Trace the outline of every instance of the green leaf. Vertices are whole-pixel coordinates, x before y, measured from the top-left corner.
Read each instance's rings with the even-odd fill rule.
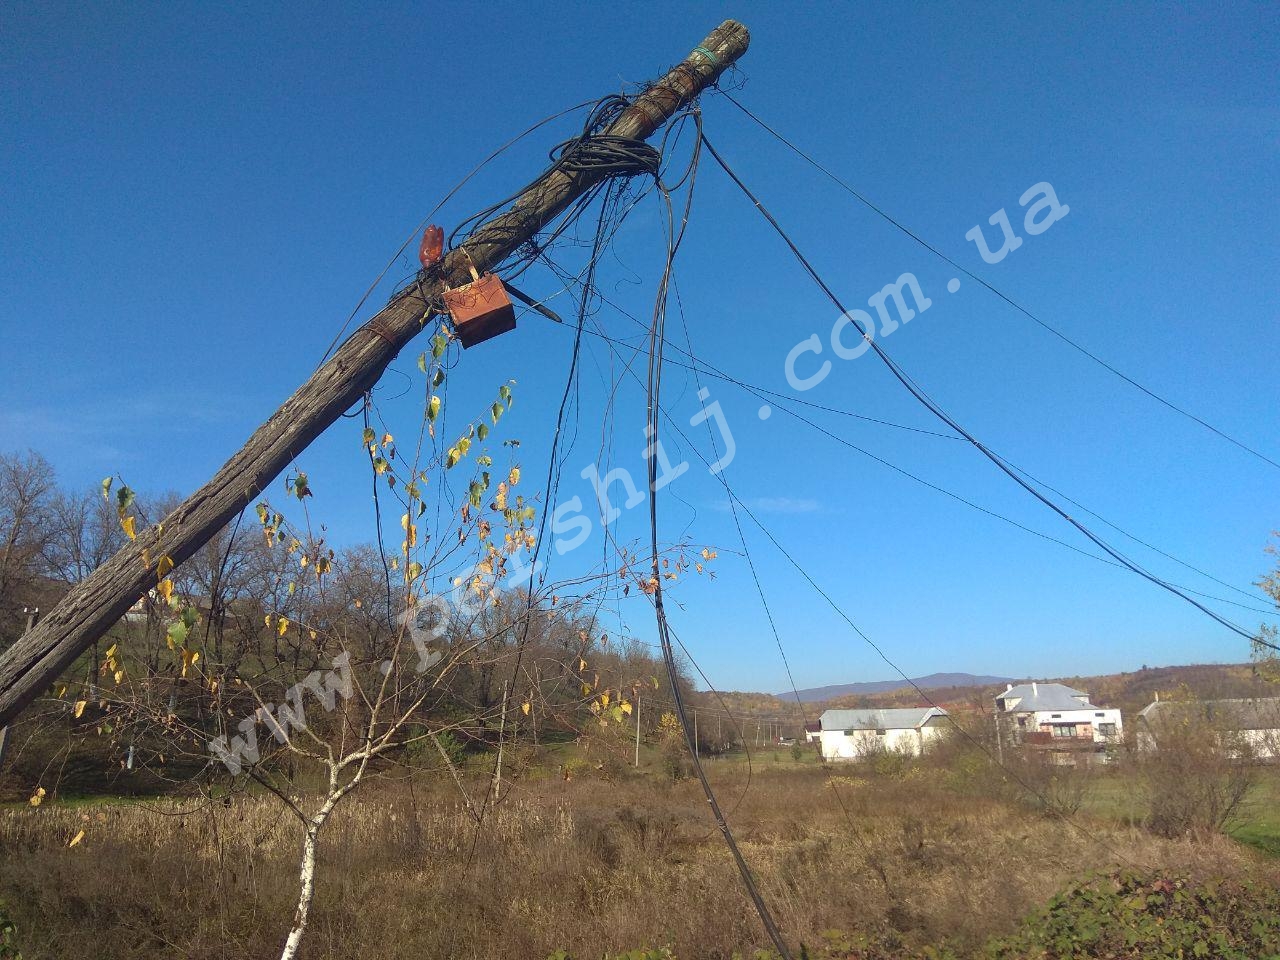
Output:
[[[438,387],[445,381],[445,374],[443,368],[437,368],[432,381],[434,387]]]
[[[420,371],[425,374],[427,373],[427,365],[426,352],[419,353],[417,360],[417,366]]]
[[[447,341],[442,334],[438,333],[432,338],[432,355],[434,359],[439,359],[445,351],[447,345]]]
[[[180,647],[184,645],[188,636],[190,629],[183,621],[179,621],[170,625],[167,632],[169,638],[175,646]]]
[[[112,477],[109,476],[104,478],[101,484],[102,493],[104,500],[109,500],[109,496],[113,481]]]
[[[506,405],[508,409],[511,407],[513,400],[512,390],[506,385],[502,385],[499,390],[499,395]]]
[[[429,401],[427,409],[428,422],[434,422],[439,414],[441,403],[440,398],[433,395]]]
[[[495,425],[497,424],[504,411],[502,405],[498,402],[494,402],[491,408],[491,414],[492,420]]]
[[[260,502],[255,506],[255,511],[261,523],[265,526],[268,522],[268,509],[266,505]]]
[[[367,446],[374,444],[376,439],[376,433],[372,428],[368,427],[363,429],[362,438],[364,445]]]
[[[477,436],[482,442],[487,438],[489,431],[488,424],[480,423],[477,428]]]
[[[117,492],[117,511],[122,518],[135,502],[135,493],[127,486],[122,486]]]

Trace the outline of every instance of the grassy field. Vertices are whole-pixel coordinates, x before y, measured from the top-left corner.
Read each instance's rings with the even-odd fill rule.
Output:
[[[679,958],[748,956],[767,945],[695,782],[664,779],[656,755],[646,755],[639,773],[558,748],[529,768],[478,828],[443,778],[381,779],[342,805],[322,841],[317,903],[302,955],[317,960],[364,957],[544,958],[560,949],[585,960],[640,946],[670,946]],[[1108,776],[1073,826],[961,787],[945,769],[911,766],[877,777],[861,766],[825,770],[784,750],[759,752],[750,769],[739,759],[708,763],[748,860],[791,942],[831,943],[831,928],[900,945],[901,953],[839,952],[842,957],[919,956],[926,947],[947,943],[961,956],[973,956],[990,937],[1014,933],[1022,919],[1067,885],[1092,872],[1131,866],[1170,875],[1280,881],[1278,863],[1226,837],[1174,841],[1155,838],[1136,825],[1123,778]],[[245,796],[209,804],[168,799],[95,804],[55,802],[0,809],[0,898],[26,960],[71,956],[104,958],[267,958],[277,956],[293,911],[300,830],[273,798]],[[1241,838],[1275,837],[1266,801],[1275,797],[1277,780],[1267,779]],[[470,775],[472,791],[483,791],[483,762]]]

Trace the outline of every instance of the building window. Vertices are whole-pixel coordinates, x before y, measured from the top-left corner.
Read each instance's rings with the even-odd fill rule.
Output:
[[[1098,725],[1098,732],[1104,737],[1112,737],[1116,735],[1116,724],[1103,722]]]
[[[886,735],[886,729],[876,729],[876,735],[882,737]]]
[[[1054,719],[1060,719],[1062,715],[1063,714],[1057,713],[1053,713],[1055,714],[1051,714],[1051,718]]]
[[[1096,714],[1095,712],[1095,717],[1103,717],[1106,715],[1102,712],[1097,712]]]
[[[1052,735],[1056,738],[1074,738],[1077,734],[1077,729],[1075,724],[1070,724],[1065,723],[1061,724],[1056,724],[1052,725]]]

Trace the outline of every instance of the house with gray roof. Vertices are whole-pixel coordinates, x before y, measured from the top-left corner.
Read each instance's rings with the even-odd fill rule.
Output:
[[[1155,701],[1139,712],[1137,718],[1136,741],[1139,749],[1153,749],[1159,742],[1162,727],[1171,723],[1203,723],[1219,731],[1235,755],[1267,760],[1280,759],[1280,698],[1245,698],[1202,701]]]
[[[995,698],[997,721],[1015,742],[1062,748],[1104,749],[1106,745],[1119,742],[1123,735],[1123,723],[1120,709],[1099,707],[1091,703],[1087,693],[1060,683],[1033,682],[1009,686]]]
[[[857,760],[879,753],[891,751],[916,756],[924,752],[929,742],[939,737],[948,724],[947,712],[940,707],[918,708],[827,710],[819,718],[820,729],[819,738],[824,760]]]

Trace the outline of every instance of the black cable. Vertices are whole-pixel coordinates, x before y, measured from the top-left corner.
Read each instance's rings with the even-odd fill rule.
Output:
[[[720,92],[749,118],[803,159],[887,222],[949,265],[963,273],[1020,313],[1104,369],[1169,409],[1189,419],[1234,445],[1273,467],[1280,469],[1280,463],[1181,407],[1129,376],[1023,306],[982,278],[960,264],[901,223],[748,109],[728,92]]]
[[[664,362],[734,385],[760,399],[771,398],[777,402],[801,405],[824,412],[943,439],[963,441],[962,437],[952,433],[944,433],[870,417],[844,409],[806,400],[741,380],[700,357],[694,357],[669,339],[665,345],[680,352],[693,362],[688,364],[669,359]],[[1048,483],[1039,479],[1001,455],[1005,462],[1032,482],[1052,492],[1134,542],[1212,581],[1254,601],[1267,602],[1267,598],[1251,593],[1215,576],[1119,526]],[[643,328],[645,324],[632,314],[599,292],[600,299],[622,316]],[[1194,594],[1238,606],[1253,612],[1272,612],[1207,594],[1185,587],[1179,587]],[[1027,529],[1031,533],[1111,565],[1121,566],[1041,533]],[[958,498],[967,505],[1018,526],[1015,521]],[[622,341],[616,340],[599,331],[588,331],[592,335],[622,345]],[[805,419],[799,418],[805,423],[841,442],[846,442]],[[934,486],[886,462],[886,465],[930,486]],[[861,448],[847,444],[874,459],[878,459]],[[935,487],[948,495],[953,494]]]
[[[787,404],[801,401],[738,379],[722,372],[702,358],[693,358],[698,366],[667,360],[663,362],[693,371],[699,370],[703,373],[734,385],[762,400],[766,394],[775,396],[783,412],[827,437],[908,479],[989,517],[1006,523],[1023,532],[1062,547],[1080,555],[1118,569],[1130,569],[1123,563],[1091,552],[1059,538],[1032,528],[1010,517],[975,502],[904,468],[839,435],[791,409]],[[1133,540],[1204,576],[1252,599],[1251,595],[1128,533],[1064,495],[1058,494]],[[1272,611],[1210,594],[1168,581],[1161,581],[1193,595],[1239,607],[1249,611],[1271,616]],[[587,331],[590,335],[620,346],[630,346],[599,331]],[[836,408],[819,406],[823,411],[855,417],[859,416]],[[639,323],[637,319],[606,299],[608,303],[623,315]],[[963,438],[949,434],[934,434],[940,437],[962,440]],[[667,345],[679,351],[679,346],[668,340]],[[1033,483],[1039,481],[1027,474]]]
[[[922,405],[941,421],[964,438],[999,469],[1039,501],[1074,527],[1109,555],[1145,579],[1181,598],[1223,626],[1252,643],[1258,638],[1168,583],[1160,579],[1120,553],[1061,508],[958,423],[911,378],[857,322],[768,210],[719,154],[704,133],[702,139],[712,157],[779,235],[814,282],[843,315],[850,317],[851,322],[890,372]]]
[[[791,960],[791,953],[769,910],[734,837],[702,765],[677,679],[676,663],[663,601],[662,574],[659,563],[657,504],[657,456],[648,457],[648,486],[652,599],[664,661],[672,682],[673,698],[694,768],[722,836],[734,859],[742,880],[768,935],[784,960]],[[676,231],[670,194],[663,188],[667,212],[667,250],[664,269],[655,298],[653,322],[650,331],[646,416],[647,423],[646,434],[651,444],[658,444],[662,412],[660,403],[665,317],[668,289],[675,258],[685,233],[694,191],[693,176],[691,172],[680,229]],[[700,117],[695,113],[699,136],[692,165],[697,163],[697,154],[705,140],[702,135]]]

